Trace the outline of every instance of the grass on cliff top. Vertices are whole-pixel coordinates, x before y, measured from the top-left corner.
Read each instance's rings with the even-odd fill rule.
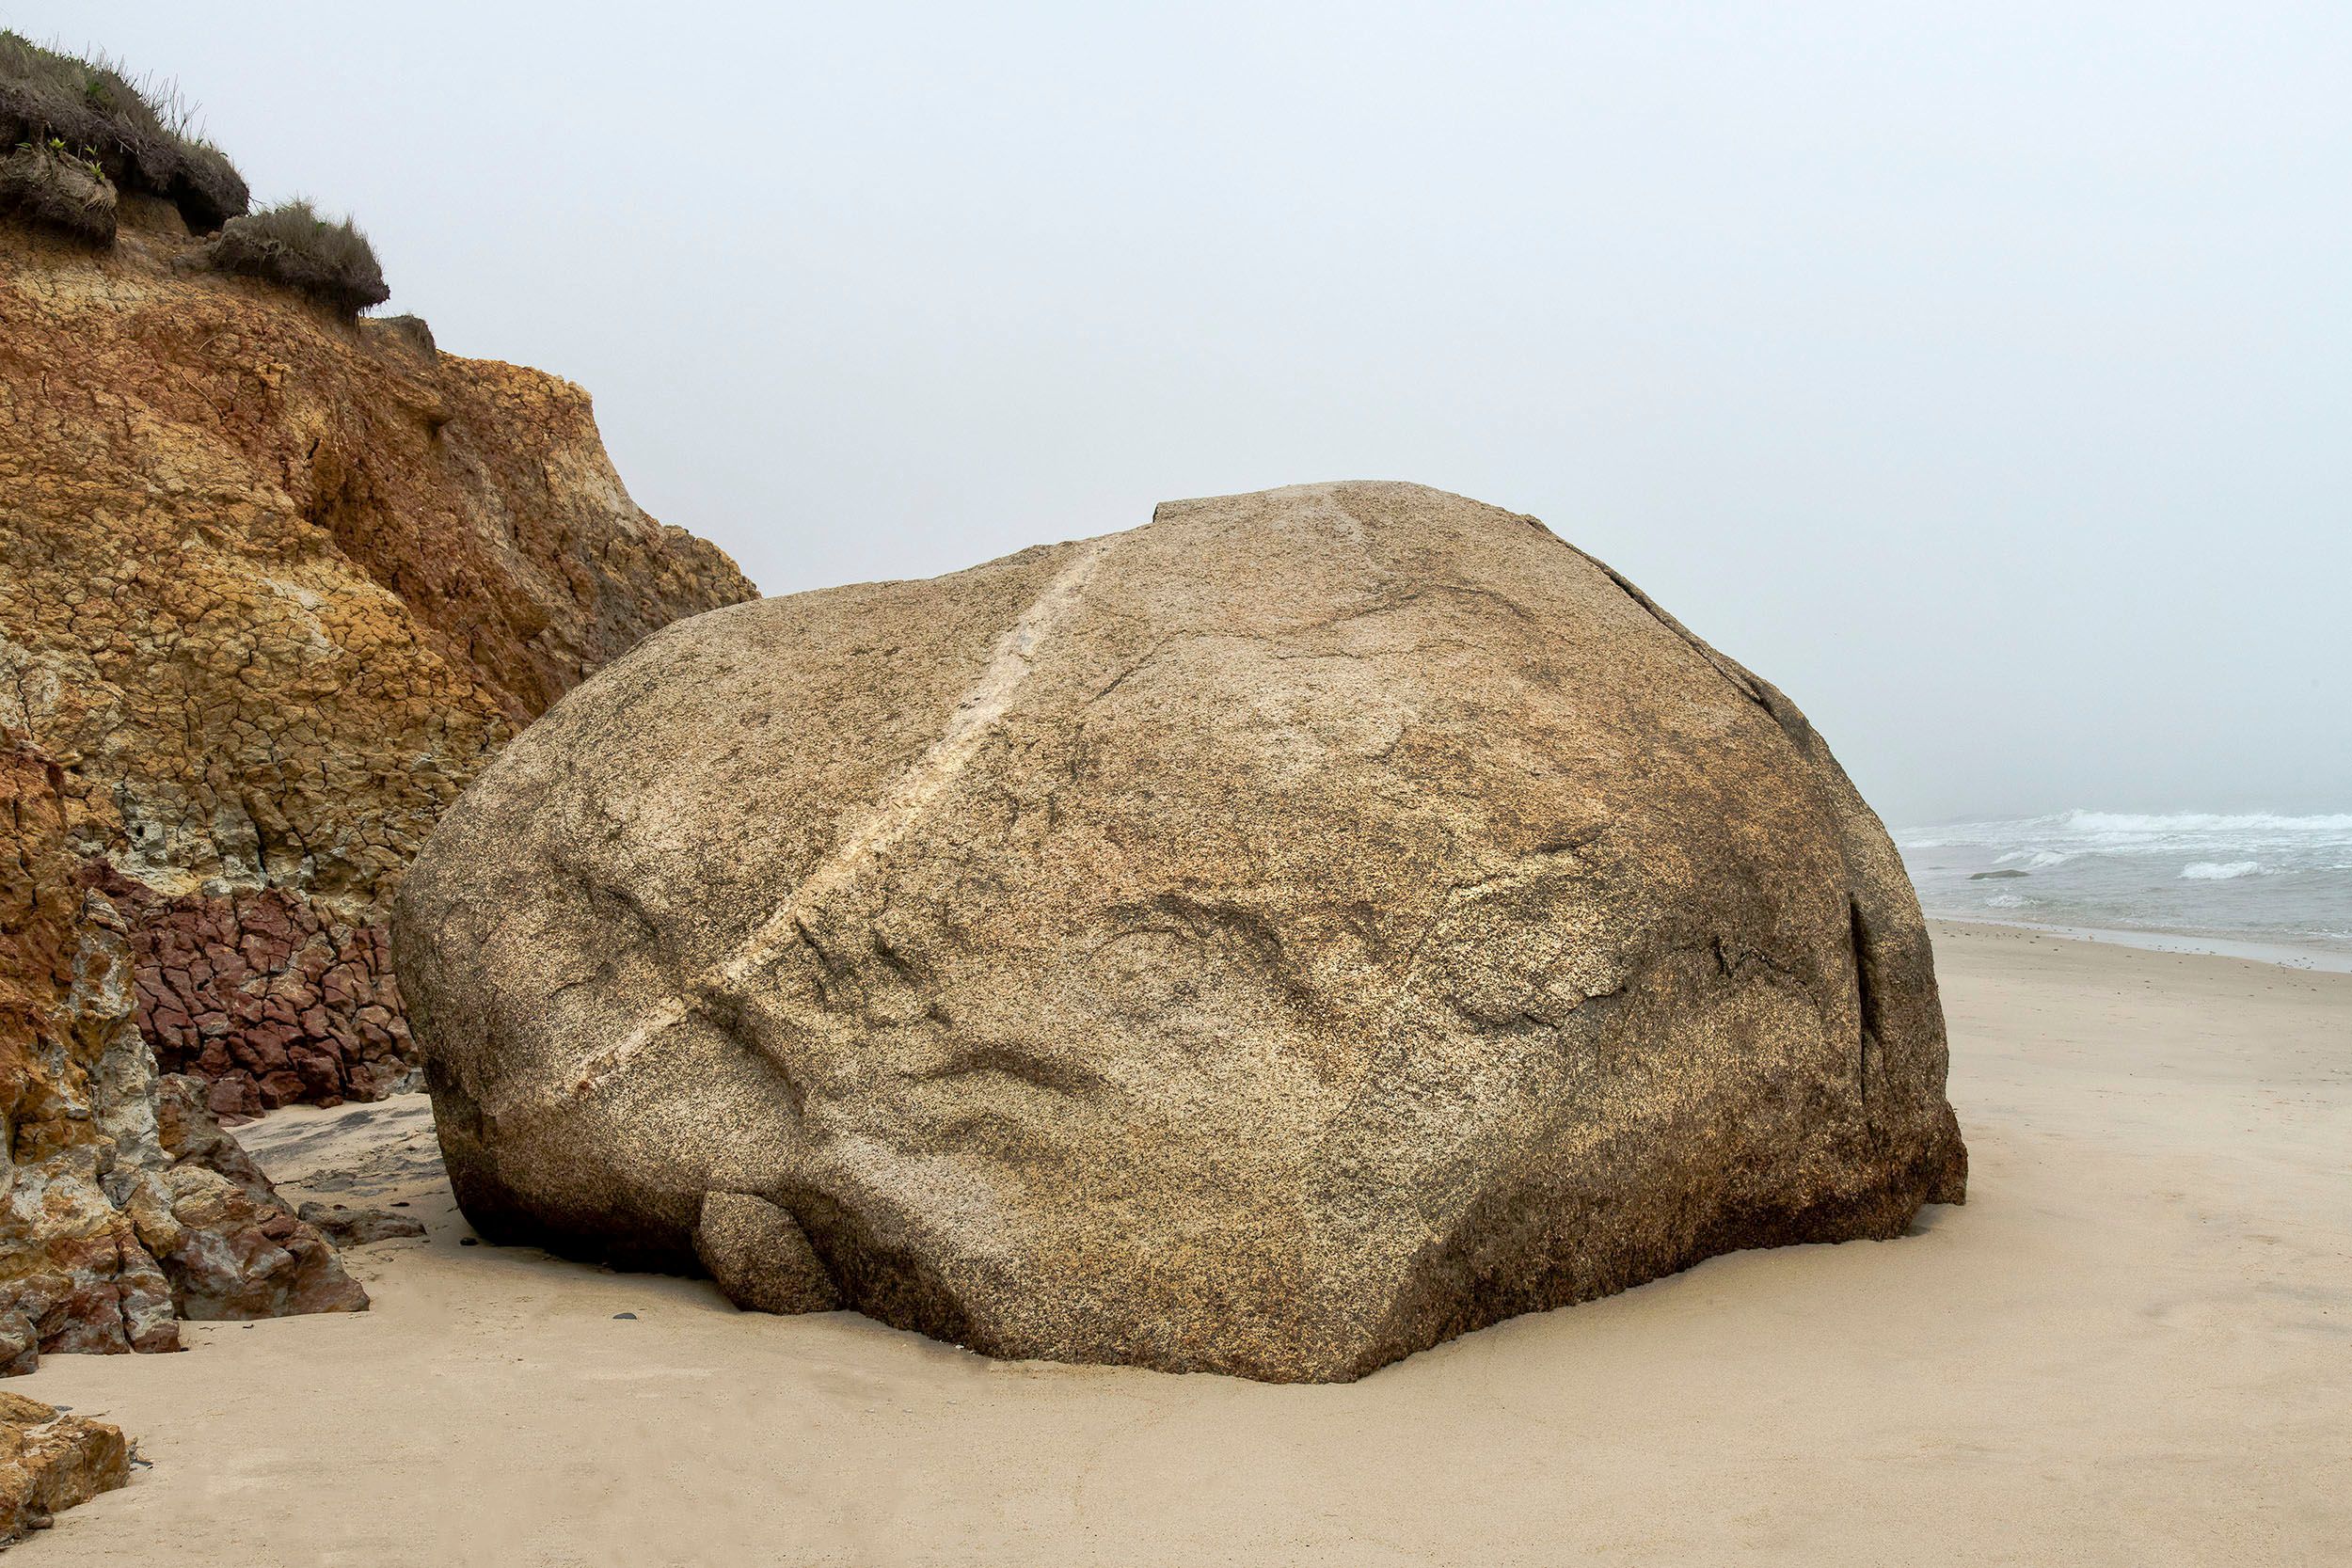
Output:
[[[298,290],[350,315],[386,300],[389,293],[371,243],[349,219],[330,220],[320,215],[308,200],[296,199],[230,220],[205,249],[205,263],[223,272],[264,278]]]
[[[0,214],[8,214],[101,247],[112,245],[117,233],[117,190],[95,163],[70,153],[60,138],[45,143],[20,143],[10,150],[0,150]]]
[[[0,152],[62,142],[71,155],[96,163],[114,185],[171,200],[195,232],[208,232],[250,206],[246,183],[223,153],[193,130],[191,108],[174,84],[154,79],[135,79],[106,57],[82,58],[44,47],[10,31],[0,30]]]

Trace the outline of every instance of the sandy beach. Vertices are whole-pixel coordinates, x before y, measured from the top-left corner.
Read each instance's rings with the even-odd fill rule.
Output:
[[[20,1549],[27,1565],[170,1560],[178,1564],[1031,1563],[2342,1563],[2352,1544],[2352,976],[2084,942],[2013,928],[1942,924],[1935,934],[1952,1039],[1951,1092],[1974,1155],[1970,1203],[1929,1212],[1904,1240],[1735,1255],[1606,1301],[1518,1320],[1414,1356],[1351,1386],[1269,1386],[1216,1377],[989,1361],[846,1314],[786,1320],[737,1313],[706,1282],[616,1275],[525,1251],[473,1246],[439,1177],[424,1099],[281,1113],[243,1132],[293,1196],[359,1205],[408,1202],[432,1234],[349,1254],[376,1304],[367,1315],[190,1326],[185,1355],[48,1358],[20,1388],[131,1431],[152,1466]]]

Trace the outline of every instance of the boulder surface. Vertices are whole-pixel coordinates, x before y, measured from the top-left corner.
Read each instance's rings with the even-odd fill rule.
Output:
[[[1339,1381],[1500,1318],[1613,1292],[1732,1248],[1899,1235],[1924,1202],[1962,1199],[1966,1155],[1945,1093],[1947,1049],[1927,934],[1894,847],[1816,734],[1791,704],[1534,519],[1406,483],[1337,483],[1162,505],[1147,528],[1025,552],[935,580],[862,585],[739,605],[670,626],[571,693],[502,752],[443,818],[401,888],[392,941],[458,1201],[484,1235],[631,1266],[714,1273],[746,1305],[829,1301],[992,1354]]]

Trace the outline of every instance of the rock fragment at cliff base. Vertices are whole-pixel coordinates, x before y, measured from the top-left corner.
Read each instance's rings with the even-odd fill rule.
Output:
[[[40,1402],[0,1389],[0,1548],[51,1524],[53,1515],[128,1482],[133,1452],[123,1433],[115,1426],[69,1415]]]

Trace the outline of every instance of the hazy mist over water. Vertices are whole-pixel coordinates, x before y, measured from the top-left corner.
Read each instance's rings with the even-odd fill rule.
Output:
[[[2330,4],[1556,6],[1038,6],[110,5],[6,6],[6,24],[179,78],[264,201],[305,193],[370,229],[395,294],[454,352],[541,365],[588,386],[617,466],[643,505],[728,547],[768,593],[953,569],[1031,544],[1140,524],[1157,499],[1341,477],[1410,478],[1541,515],[1803,704],[1891,823],[2067,814],[2352,812],[2352,8]]]

